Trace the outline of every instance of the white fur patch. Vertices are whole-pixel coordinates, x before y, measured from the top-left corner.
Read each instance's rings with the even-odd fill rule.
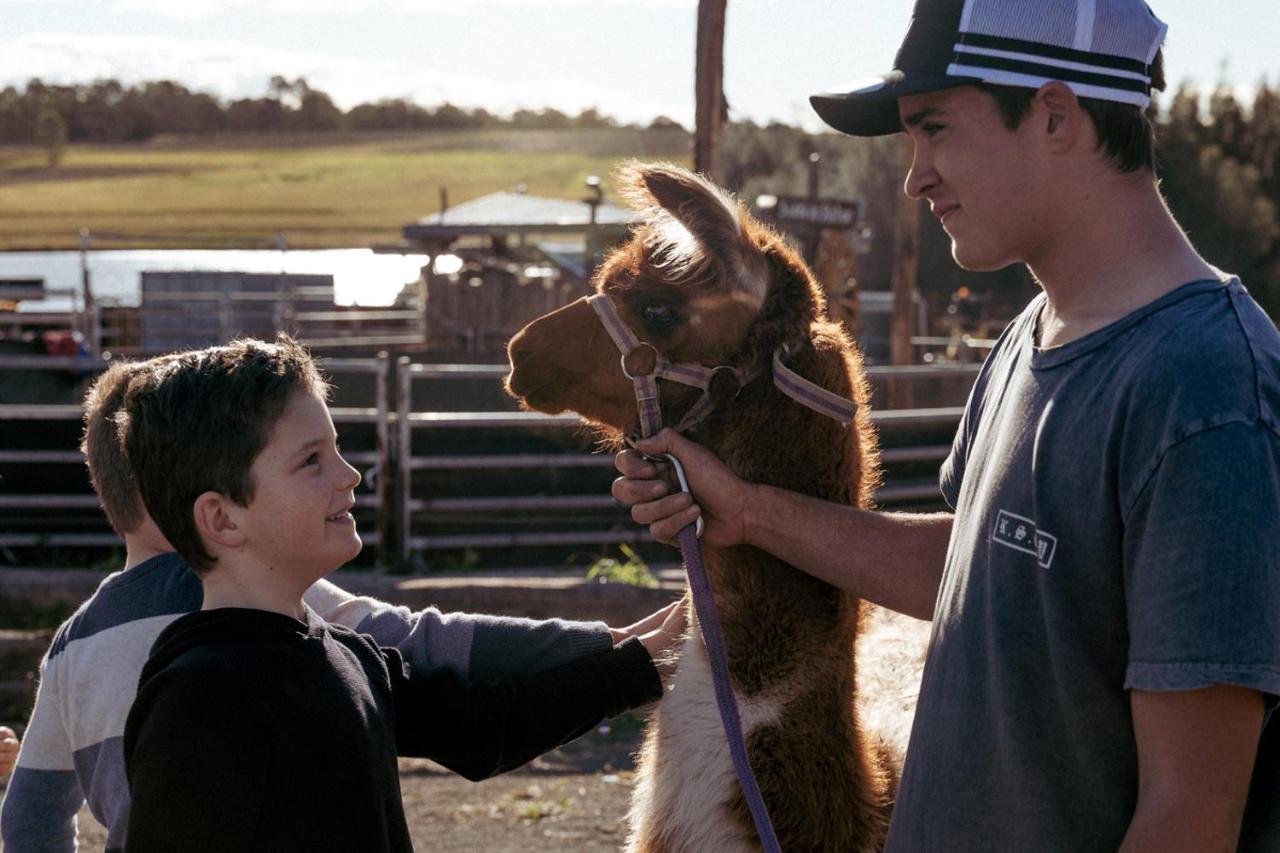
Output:
[[[685,224],[659,205],[642,210],[643,219],[648,227],[646,245],[650,252],[650,264],[663,271],[670,282],[678,284],[703,274],[708,260],[705,249]],[[720,204],[736,231],[740,250],[737,257],[721,258],[733,279],[727,283],[731,289],[749,294],[758,302],[762,302],[769,286],[763,264],[759,262],[758,251],[743,228],[740,209],[733,196],[718,186],[699,177],[698,181],[710,197]],[[703,215],[718,219],[721,214],[709,212]]]
[[[638,770],[629,817],[632,832],[625,850],[636,853],[642,840],[666,836],[674,853],[758,853],[760,846],[733,821],[724,805],[738,794],[738,785],[716,703],[708,659],[702,642],[692,632],[683,647],[674,686],[658,706],[649,724],[659,733],[655,751]],[[912,722],[930,624],[876,607],[868,607],[857,646],[857,700],[862,731],[885,744],[900,771]],[[745,734],[762,725],[778,722],[788,701],[799,692],[800,684],[782,684],[748,702],[736,695]]]
[[[753,833],[745,833],[725,806],[738,794],[739,787],[715,697],[712,676],[705,648],[694,630],[684,644],[674,686],[659,705],[649,725],[658,727],[657,750],[639,770],[629,815],[632,831],[626,850],[635,852],[641,839],[659,836],[655,822],[666,821],[659,831],[670,841],[673,853],[758,853],[760,847]],[[748,700],[734,691],[745,736],[761,725],[777,723],[787,702],[795,692],[794,685],[786,684]]]
[[[647,245],[650,252],[650,263],[657,269],[661,270],[672,283],[680,283],[696,276],[701,272],[707,261],[702,246],[685,225],[664,209],[654,208],[646,213],[650,230]]]

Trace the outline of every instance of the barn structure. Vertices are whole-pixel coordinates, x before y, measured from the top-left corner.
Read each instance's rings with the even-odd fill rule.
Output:
[[[530,320],[588,293],[591,274],[604,252],[624,239],[636,213],[605,201],[596,183],[587,182],[592,194],[583,201],[538,197],[522,192],[497,192],[430,215],[402,228],[406,242],[433,259],[424,272],[427,350],[440,354],[497,355],[504,353],[507,340]]]

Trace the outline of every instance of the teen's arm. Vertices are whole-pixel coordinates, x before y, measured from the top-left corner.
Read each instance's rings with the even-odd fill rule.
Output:
[[[1220,685],[1203,689],[1177,692],[1131,691],[1131,704],[1138,754],[1139,780],[1138,803],[1120,853],[1231,853],[1236,850],[1264,715],[1264,703],[1260,693],[1243,687]]]
[[[451,670],[464,679],[488,680],[541,670],[608,649],[614,641],[609,627],[601,622],[580,622],[557,619],[538,620],[463,613],[442,613],[434,607],[415,612],[406,607],[392,605],[368,596],[355,596],[327,580],[320,580],[307,591],[303,599],[324,621],[345,625],[360,633],[372,635],[381,646],[395,647],[413,668],[424,672],[439,668]]]
[[[76,775],[70,740],[62,723],[60,682],[57,661],[51,664],[46,660],[41,666],[41,680],[35,704],[0,812],[0,838],[3,842],[3,849],[12,853],[74,851],[76,846],[76,816],[84,802],[84,795]]]
[[[605,719],[661,698],[663,690],[657,669],[641,640],[633,638],[605,651],[545,671],[492,682],[464,682],[446,671],[410,676],[400,664],[395,650],[384,650],[392,677],[399,754],[431,758],[474,782],[517,768],[543,753],[584,734]]]
[[[1243,420],[1202,429],[1165,448],[1152,448],[1159,456],[1155,468],[1137,485],[1125,518],[1124,602],[1127,612],[1127,665],[1124,687],[1129,689],[1139,773],[1138,804],[1123,848],[1126,852],[1235,849],[1260,739],[1267,697],[1280,696],[1280,526],[1280,436],[1266,423]]]
[[[669,430],[636,445],[649,454],[673,453],[684,466],[693,494],[673,493],[655,465],[630,450],[619,454],[615,463],[623,476],[614,482],[613,496],[631,506],[634,521],[648,525],[656,538],[670,542],[682,528],[703,517],[705,525],[703,540],[715,545],[749,544],[763,549],[822,580],[879,605],[923,619],[932,618],[953,522],[951,514],[880,513],[836,504],[776,488],[747,483],[737,477],[704,448]]]

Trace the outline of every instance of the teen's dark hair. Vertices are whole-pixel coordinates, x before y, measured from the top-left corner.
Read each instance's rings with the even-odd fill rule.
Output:
[[[1094,124],[1099,147],[1121,172],[1155,171],[1155,140],[1153,127],[1145,112],[1139,106],[1082,97],[1079,102]],[[975,86],[994,98],[1005,126],[1011,130],[1016,129],[1028,112],[1036,89],[980,83]],[[1166,86],[1163,65],[1162,50],[1157,52],[1151,67],[1152,89],[1161,92]]]
[[[329,387],[305,349],[283,334],[273,344],[246,338],[218,347],[178,354],[131,379],[118,422],[141,499],[157,526],[182,557],[199,573],[212,569],[216,561],[205,546],[194,520],[194,502],[204,492],[215,491],[246,507],[252,499],[255,485],[250,474],[251,464],[269,440],[271,430],[294,393],[306,391],[327,400]]]

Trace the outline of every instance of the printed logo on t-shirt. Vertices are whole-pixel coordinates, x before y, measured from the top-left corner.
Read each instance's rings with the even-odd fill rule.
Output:
[[[1056,551],[1057,538],[1049,533],[1039,530],[1033,520],[1001,509],[997,516],[992,534],[992,538],[994,542],[1035,557],[1040,567],[1047,570],[1050,566]]]

